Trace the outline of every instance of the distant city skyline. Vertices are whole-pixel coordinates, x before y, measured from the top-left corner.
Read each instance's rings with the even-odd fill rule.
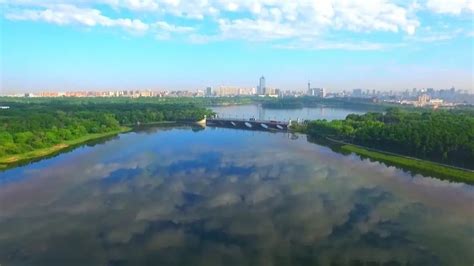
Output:
[[[56,93],[95,92],[95,93],[106,92],[117,92],[134,91],[159,93],[180,92],[202,93],[205,95],[210,89],[213,91],[225,88],[229,88],[249,90],[253,90],[256,94],[254,95],[265,94],[263,91],[259,91],[259,85],[255,86],[218,85],[220,86],[208,86],[204,87],[187,89],[183,88],[179,89],[153,88],[145,87],[147,88],[124,88],[120,89],[116,88],[103,88],[89,89],[85,88],[63,89],[42,89],[8,90],[0,90],[0,96],[5,96],[22,95],[30,93],[37,95],[41,94]],[[395,89],[377,89],[357,87],[337,89],[318,86],[311,86],[311,90],[321,90],[321,94],[327,92],[334,93],[351,93],[356,90],[360,90],[364,92],[369,91],[372,93],[387,93],[391,92],[396,93],[401,93],[415,89],[420,91],[424,91],[433,89],[437,91],[450,90],[454,88],[457,92],[461,93],[474,94],[474,90],[470,89],[460,89],[453,86],[445,88],[426,87],[420,88],[415,87],[411,88]],[[308,91],[308,82],[306,88],[300,87],[302,88],[293,89],[267,86],[266,88],[277,89],[280,91],[287,91],[305,93]]]
[[[208,87],[230,86],[256,88],[262,73],[269,88],[305,91],[309,80],[314,88],[324,88],[336,92],[358,88],[385,91],[401,91],[414,88],[456,89],[474,92],[474,31],[473,26],[474,2],[468,0],[452,1],[433,0],[411,1],[344,1],[334,0],[302,1],[277,1],[257,0],[251,1],[211,0],[207,1],[131,0],[52,1],[48,0],[0,0],[2,10],[1,21],[0,94],[49,91],[160,90],[204,90]]]

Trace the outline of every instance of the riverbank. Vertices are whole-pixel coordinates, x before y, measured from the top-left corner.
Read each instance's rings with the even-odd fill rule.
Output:
[[[316,139],[332,140],[338,143],[334,146],[340,151],[351,151],[367,157],[409,170],[410,172],[455,181],[474,183],[474,148],[471,142],[473,137],[474,119],[472,110],[418,110],[414,111],[392,108],[383,113],[376,113],[370,112],[362,115],[352,114],[341,120],[316,120],[293,126],[294,130],[304,133]]]
[[[364,147],[351,144],[344,144],[339,148],[343,151],[352,152],[358,155],[386,163],[392,165],[401,167],[408,170],[413,170],[420,173],[452,181],[465,182],[465,183],[474,184],[474,171],[449,166],[430,161],[428,161],[396,154],[378,151]]]
[[[414,174],[421,174],[425,176],[429,176],[445,180],[470,184],[474,184],[474,171],[472,170],[430,161],[403,155],[375,149],[358,145],[327,137],[313,137],[307,134],[302,130],[297,131],[293,129],[293,132],[296,132],[304,134],[308,137],[308,141],[321,145],[330,147],[333,151],[340,152],[345,154],[350,153],[355,153],[363,158],[367,158],[371,160],[378,161],[390,166],[394,166],[410,172]]]
[[[86,143],[90,141],[112,136],[122,133],[130,131],[132,129],[129,127],[122,127],[121,129],[104,133],[90,134],[80,137],[80,138],[63,142],[51,147],[46,148],[38,149],[24,153],[12,155],[5,156],[0,158],[0,170],[3,170],[19,163],[24,162],[40,159],[47,156],[57,153],[73,146],[74,146]]]
[[[306,132],[306,128],[293,126],[291,132],[304,134],[308,137],[308,141],[313,142],[319,145],[328,146],[334,151],[345,153],[354,153],[362,157],[377,161],[409,171],[415,174],[419,173],[424,175],[446,180],[470,184],[474,184],[474,171],[472,170],[444,164],[412,157],[366,147],[338,140],[328,137],[316,137],[312,136]]]

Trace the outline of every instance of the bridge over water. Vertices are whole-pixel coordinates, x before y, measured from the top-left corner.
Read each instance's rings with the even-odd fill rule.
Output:
[[[238,128],[253,130],[260,130],[283,131],[287,131],[291,121],[287,122],[286,121],[264,120],[246,119],[224,118],[207,118],[206,125],[219,127]]]

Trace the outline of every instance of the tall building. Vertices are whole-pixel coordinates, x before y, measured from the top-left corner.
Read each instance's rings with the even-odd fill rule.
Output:
[[[219,96],[229,96],[248,95],[253,95],[254,93],[254,89],[252,88],[233,87],[231,86],[221,86],[217,88],[216,88],[214,92],[214,95]]]
[[[418,101],[417,101],[419,106],[422,106],[428,104],[430,101],[430,96],[427,94],[420,94],[422,95],[418,96]]]
[[[212,87],[207,87],[206,90],[206,96],[212,96]]]
[[[266,94],[266,93],[265,77],[261,76],[259,80],[259,84],[257,92],[258,95],[262,95]]]
[[[352,96],[355,97],[361,97],[362,95],[362,89],[353,89]]]
[[[308,86],[307,93],[308,96],[316,96],[321,98],[325,98],[326,96],[326,90],[323,88],[311,88],[311,86],[310,82],[308,82]]]
[[[309,88],[307,94],[309,96],[314,96],[322,98],[325,98],[326,96],[326,90],[323,88]]]
[[[319,96],[317,97],[324,98],[326,97],[326,90],[324,88],[320,88],[317,95]]]
[[[234,96],[239,95],[239,88],[235,87],[225,86],[221,86],[217,88],[215,92],[217,96],[221,96],[219,97],[226,96]]]

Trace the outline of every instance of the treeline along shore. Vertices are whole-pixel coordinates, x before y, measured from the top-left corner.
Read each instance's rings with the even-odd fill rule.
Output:
[[[191,102],[164,101],[152,102],[132,101],[128,102],[118,101],[95,100],[91,99],[78,101],[74,99],[48,100],[35,101],[14,99],[7,101],[3,98],[0,105],[10,107],[0,110],[0,169],[4,169],[22,162],[37,159],[57,152],[72,146],[113,135],[130,130],[132,126],[150,123],[177,121],[197,121],[203,119],[205,115],[211,115],[213,111]]]
[[[430,110],[426,109],[414,110],[403,110],[396,108],[390,108],[383,112],[370,112],[363,115],[350,114],[343,120],[317,120],[293,126],[293,130],[305,133],[314,139],[322,138],[340,144],[341,150],[356,153],[360,155],[384,162],[451,180],[474,183],[474,122],[474,111],[470,109],[446,110]]]

